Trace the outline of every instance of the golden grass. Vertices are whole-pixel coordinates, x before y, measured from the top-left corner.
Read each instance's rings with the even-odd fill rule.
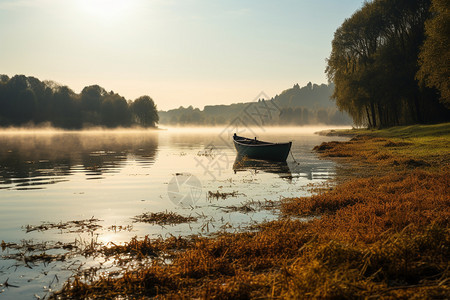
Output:
[[[125,246],[114,246],[108,249],[114,254],[125,253],[139,257],[155,257],[147,265],[128,270],[120,278],[104,277],[90,284],[77,277],[67,284],[57,295],[63,298],[107,298],[123,296],[130,298],[207,299],[238,299],[261,298],[267,299],[332,298],[378,298],[387,299],[408,298],[425,299],[446,298],[450,293],[449,279],[450,235],[450,203],[448,150],[437,155],[432,151],[427,155],[403,148],[415,147],[415,141],[402,141],[380,137],[358,137],[349,142],[326,144],[320,150],[326,156],[349,157],[384,170],[368,177],[354,177],[330,190],[308,197],[286,199],[281,202],[282,219],[257,225],[257,231],[219,234],[211,239],[206,237],[133,240]],[[298,216],[318,216],[307,222],[299,221]],[[396,149],[410,153],[408,157],[399,157]],[[172,260],[167,265],[164,259],[168,254]]]

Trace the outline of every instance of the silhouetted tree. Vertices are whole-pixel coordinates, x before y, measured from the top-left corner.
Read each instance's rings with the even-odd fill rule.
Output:
[[[136,123],[144,127],[155,127],[157,122],[159,122],[159,118],[156,105],[152,99],[148,96],[142,96],[137,99],[131,104],[131,109],[135,118]]]
[[[100,115],[101,113],[101,106],[104,98],[107,94],[105,89],[97,85],[93,85],[85,87],[82,91],[80,95],[82,115],[83,121],[85,124],[98,125],[102,124],[102,120]]]
[[[32,121],[34,113],[36,106],[36,97],[33,91],[29,87],[28,81],[26,76],[20,75],[16,75],[9,80],[6,85],[5,90],[6,90],[5,97],[6,102],[5,105],[5,112],[4,116],[8,119],[11,125],[21,125],[28,122]]]
[[[131,115],[129,107],[127,102],[124,98],[117,94],[111,92],[104,96],[101,105],[100,109],[100,113],[102,124],[108,127],[129,126],[131,123]]]
[[[51,107],[52,107],[51,115],[51,119],[52,123],[55,127],[60,127],[70,129],[77,129],[81,128],[82,123],[81,116],[80,104],[78,99],[76,99],[76,95],[69,87],[65,86],[61,86],[56,88],[53,95]]]
[[[105,89],[97,85],[86,86],[79,95],[69,88],[52,81],[41,81],[37,78],[18,75],[11,78],[5,75],[0,75],[0,126],[6,126],[13,125],[18,126],[32,122],[36,124],[47,122],[51,122],[53,126],[69,129],[78,129],[85,125],[92,125],[112,127],[122,126],[126,127],[132,125],[132,108],[133,102],[127,102],[125,98],[113,92],[108,93]],[[158,114],[156,106],[149,96],[144,96],[141,102],[148,105],[142,111],[148,114],[149,118],[142,120],[144,126],[154,126],[158,119]]]

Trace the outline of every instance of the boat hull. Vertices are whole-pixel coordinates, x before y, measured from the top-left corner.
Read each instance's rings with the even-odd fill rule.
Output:
[[[234,139],[234,144],[239,156],[246,156],[250,158],[266,160],[275,161],[286,161],[288,155],[291,148],[292,142],[284,143],[270,143],[257,141],[236,136],[232,139]],[[254,145],[250,143],[254,141]]]

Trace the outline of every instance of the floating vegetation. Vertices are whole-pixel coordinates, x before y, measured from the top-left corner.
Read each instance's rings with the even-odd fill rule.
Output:
[[[205,148],[204,150],[198,151],[197,156],[201,156],[210,157],[214,158],[216,154],[213,152],[218,150],[213,146],[209,147],[211,148]]]
[[[47,251],[51,250],[60,249],[71,250],[78,247],[74,241],[74,243],[50,242],[36,243],[32,241],[23,240],[21,243],[16,243],[6,242],[2,240],[0,244],[2,251],[4,251],[8,249],[28,251],[30,252],[37,251]]]
[[[45,231],[53,229],[57,229],[63,232],[79,233],[86,232],[93,232],[103,227],[97,224],[100,220],[93,217],[92,218],[83,220],[77,220],[64,222],[54,223],[48,222],[44,222],[40,225],[35,226],[33,225],[26,225],[24,228],[27,233],[34,231]]]
[[[246,213],[255,212],[263,209],[267,210],[271,210],[279,208],[279,202],[274,201],[265,199],[265,201],[260,201],[250,200],[245,202],[240,205],[236,206],[219,206],[215,205],[215,207],[222,209],[225,213],[236,212]]]
[[[160,225],[171,225],[184,223],[188,223],[197,221],[197,218],[192,216],[183,216],[173,212],[164,211],[166,212],[148,213],[144,213],[133,218],[133,221],[136,222],[148,223]]]
[[[208,199],[214,199],[214,198],[218,200],[219,198],[221,199],[225,199],[229,197],[235,197],[240,194],[236,191],[230,192],[221,192],[217,191],[217,192],[208,191]]]
[[[133,230],[133,226],[131,225],[112,225],[108,227],[109,232],[110,231],[114,231],[115,233],[120,232],[126,232],[124,231],[131,232]]]
[[[254,208],[247,204],[243,204],[239,206],[231,206],[223,207],[222,209],[226,212],[240,212],[245,213],[254,212],[255,210]]]
[[[19,243],[14,243],[2,241],[0,245],[2,252],[8,252],[2,256],[2,259],[9,259],[18,261],[15,266],[23,265],[31,269],[41,263],[46,264],[57,261],[62,262],[66,261],[71,258],[79,256],[89,257],[92,256],[94,257],[99,255],[102,246],[95,237],[87,241],[85,240],[76,240],[72,242],[65,243],[61,242],[43,242],[37,243],[31,240],[24,240]]]

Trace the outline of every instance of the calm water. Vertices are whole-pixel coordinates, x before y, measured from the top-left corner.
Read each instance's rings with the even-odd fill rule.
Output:
[[[0,239],[8,243],[35,243],[69,242],[88,243],[92,240],[103,244],[128,242],[131,237],[206,234],[223,230],[232,231],[242,230],[254,223],[278,218],[274,211],[264,210],[244,212],[229,210],[247,203],[264,203],[286,197],[308,195],[307,186],[312,183],[320,183],[335,175],[335,164],[327,160],[321,160],[310,150],[316,145],[328,140],[344,140],[340,138],[313,135],[320,128],[272,129],[247,131],[240,134],[271,141],[293,141],[292,153],[298,163],[290,156],[286,165],[272,164],[255,161],[236,161],[236,154],[231,141],[231,134],[220,128],[204,129],[172,129],[161,131],[110,131],[68,132],[49,131],[33,132],[5,131],[0,133]],[[96,260],[73,257],[64,262],[34,263],[25,263],[10,255],[19,252],[25,256],[43,252],[24,249],[14,250],[7,248],[0,253],[0,284],[6,282],[20,287],[0,286],[0,299],[45,297],[51,289],[58,289],[72,273],[77,262],[86,267],[95,265]],[[161,212],[165,210],[198,217],[198,223],[162,226],[133,222],[132,218],[146,212]],[[27,225],[38,226],[46,222],[55,223],[91,219],[100,219],[96,224],[100,226],[88,232],[70,228],[26,232]],[[209,192],[234,193],[223,199],[208,196]]]

